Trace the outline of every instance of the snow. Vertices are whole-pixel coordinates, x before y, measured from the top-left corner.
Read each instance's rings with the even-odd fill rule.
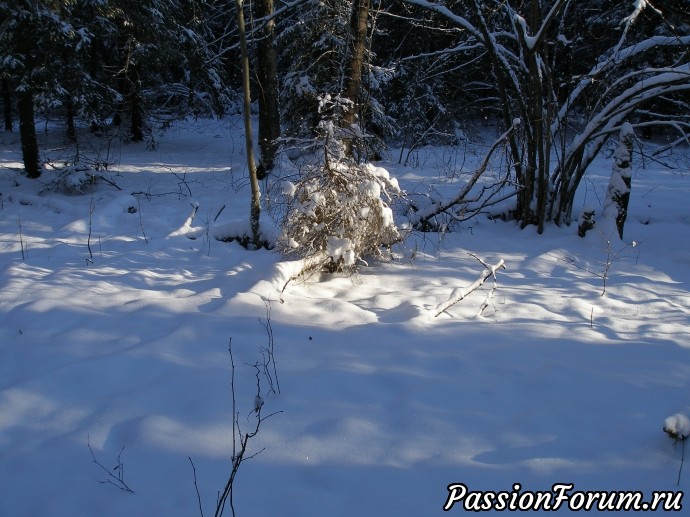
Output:
[[[380,198],[381,194],[381,187],[379,183],[375,181],[372,180],[368,181],[363,181],[359,186],[361,193],[368,197],[374,198],[376,199]]]
[[[684,439],[690,436],[690,420],[686,415],[677,413],[665,419],[664,430],[676,437],[680,439]]]
[[[355,264],[355,256],[352,247],[352,243],[349,238],[332,236],[328,236],[327,241],[327,248],[326,252],[328,256],[332,258],[335,263],[342,258],[344,262],[344,264],[350,266]]]
[[[372,262],[353,277],[319,275],[284,283],[300,271],[300,262],[284,262],[271,250],[252,251],[213,238],[221,229],[246,227],[250,205],[241,128],[237,120],[189,122],[156,137],[158,149],[148,152],[143,144],[123,144],[112,150],[113,164],[101,173],[123,190],[103,182],[79,195],[47,191],[53,171],[37,182],[18,175],[22,157],[15,133],[0,135],[0,477],[0,515],[199,516],[190,457],[194,463],[204,514],[209,515],[232,467],[232,407],[228,342],[232,339],[239,424],[250,430],[249,415],[260,402],[264,414],[281,411],[264,422],[248,453],[262,452],[241,466],[234,489],[238,516],[442,515],[450,483],[464,483],[471,490],[510,490],[515,482],[530,490],[550,490],[554,483],[574,483],[576,490],[641,490],[649,500],[652,490],[689,490],[690,478],[684,471],[676,487],[681,457],[659,424],[687,432],[686,420],[665,418],[690,412],[690,176],[634,157],[632,191],[624,242],[608,243],[595,229],[581,240],[572,227],[520,230],[515,224],[476,218],[452,234],[410,234],[389,263]],[[450,196],[462,185],[442,175],[445,150],[422,149],[424,168],[408,169],[391,162],[380,163],[408,192],[429,185]],[[435,319],[434,308],[476,280],[484,268],[468,251],[492,265],[505,260],[491,304],[478,316],[493,279]],[[255,364],[267,342],[268,305],[281,394],[256,393]],[[575,209],[588,204],[600,211],[612,164],[611,156],[597,159]],[[121,472],[133,495],[103,482],[106,474],[93,462],[88,444],[101,464]],[[601,296],[604,268],[608,268],[606,296]],[[688,152],[672,158],[687,166]]]

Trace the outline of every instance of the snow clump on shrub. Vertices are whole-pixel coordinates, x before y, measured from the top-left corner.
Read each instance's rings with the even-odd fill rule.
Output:
[[[668,417],[665,419],[664,430],[672,439],[683,441],[690,435],[690,420],[686,415],[678,413]]]

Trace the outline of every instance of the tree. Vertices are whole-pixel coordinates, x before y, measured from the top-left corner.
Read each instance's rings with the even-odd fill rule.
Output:
[[[18,0],[14,2],[0,2],[0,54],[4,56],[0,64],[0,75],[11,80],[7,84],[14,84],[18,107],[22,152],[25,170],[28,177],[37,179],[41,174],[41,170],[35,125],[34,104],[36,100],[58,98],[64,90],[59,62],[54,59],[53,55],[61,55],[63,49],[78,45],[81,40],[81,35],[70,22],[72,3],[66,0],[55,0],[46,4],[25,0]]]
[[[279,54],[281,113],[288,137],[315,137],[321,119],[319,113],[319,98],[325,94],[335,95],[342,90],[349,23],[351,11],[348,0],[305,0],[295,9],[285,13],[280,20],[277,35]]]
[[[278,90],[277,53],[276,55],[274,32],[275,32],[274,7],[274,0],[255,0],[256,16],[264,28],[258,32],[257,51],[257,62],[256,73],[258,86],[259,120],[258,136],[261,155],[259,170],[259,179],[263,179],[273,168],[277,145],[277,140],[281,135]]]
[[[10,132],[13,130],[12,103],[11,96],[12,98],[8,77],[2,75],[1,82],[1,86],[3,102],[3,115],[4,127],[5,131]]]
[[[33,91],[28,88],[19,91],[18,111],[19,113],[20,135],[23,161],[26,174],[30,178],[34,179],[40,177],[41,173],[41,167],[39,161],[39,151],[35,126],[34,111],[34,100]]]
[[[672,101],[690,90],[688,54],[690,36],[657,34],[642,30],[634,30],[643,13],[659,18],[652,28],[663,24],[663,14],[646,2],[635,2],[631,13],[622,19],[620,33],[608,36],[607,44],[591,47],[588,54],[578,53],[584,63],[577,63],[577,69],[584,71],[573,76],[561,65],[573,56],[585,38],[578,26],[568,23],[575,4],[570,0],[488,1],[471,0],[450,2],[447,6],[424,0],[400,0],[405,4],[424,9],[442,17],[456,28],[457,39],[445,53],[463,52],[468,58],[488,63],[493,76],[493,90],[499,105],[498,116],[504,127],[508,155],[510,159],[516,204],[510,215],[524,226],[535,224],[541,233],[546,222],[570,224],[576,191],[588,167],[611,136],[619,131],[623,122],[627,120],[635,126],[646,124],[671,124],[685,135],[690,128],[687,121],[673,124],[672,116],[656,111],[652,122],[635,122],[636,114],[657,101]],[[462,206],[465,200],[460,199],[453,205],[439,204],[440,213]],[[653,59],[661,63],[648,64]]]
[[[632,171],[632,153],[635,136],[634,130],[629,123],[624,123],[621,129],[618,144],[614,153],[614,162],[604,204],[604,216],[612,218],[615,222],[615,226],[618,234],[622,240],[631,191]]]
[[[320,98],[320,113],[322,117],[316,142],[320,150],[304,161],[297,184],[288,184],[287,195],[289,199],[287,210],[281,224],[282,234],[277,246],[285,256],[304,260],[300,275],[317,271],[353,273],[366,257],[383,258],[382,248],[388,249],[400,239],[390,206],[391,197],[400,194],[397,181],[384,169],[356,160],[345,152],[343,142],[351,132],[337,125],[343,120],[341,103],[349,100],[327,95]]]
[[[256,162],[254,156],[252,135],[251,114],[250,70],[243,7],[243,0],[235,0],[237,21],[240,41],[243,85],[243,108],[245,135],[246,152],[250,183],[251,192],[250,213],[250,223],[252,242],[257,249],[260,245],[260,213],[261,209],[260,200],[260,193],[257,172]]]
[[[155,117],[165,125],[189,115],[221,115],[236,97],[228,85],[222,53],[216,46],[217,41],[223,42],[217,31],[224,30],[228,20],[226,10],[208,0],[111,0],[112,12],[109,16],[114,28],[103,51],[101,69],[110,73],[110,82],[117,92],[118,100],[112,111],[116,112],[116,121],[129,120],[130,126],[129,137],[135,141],[144,140],[151,117]]]
[[[353,0],[350,26],[351,30],[351,36],[349,64],[345,79],[344,97],[350,100],[351,104],[345,111],[343,115],[343,127],[350,128],[355,133],[361,132],[354,127],[357,122],[360,93],[360,87],[362,83],[362,70],[364,63],[368,32],[369,10],[369,0]],[[348,138],[344,141],[347,154],[352,154],[352,139]]]

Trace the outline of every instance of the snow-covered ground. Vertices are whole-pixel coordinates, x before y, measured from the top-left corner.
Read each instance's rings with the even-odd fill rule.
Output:
[[[476,219],[456,233],[411,235],[390,263],[372,263],[353,278],[325,277],[290,284],[281,296],[288,268],[273,251],[251,251],[210,238],[215,228],[248,218],[249,206],[241,129],[236,121],[187,123],[159,136],[155,151],[141,144],[100,146],[100,160],[111,162],[105,182],[79,196],[46,190],[54,172],[36,182],[19,175],[20,155],[16,134],[0,135],[0,516],[200,516],[190,457],[194,463],[204,515],[211,515],[231,468],[232,432],[231,366],[228,344],[232,340],[239,422],[248,431],[256,387],[253,367],[268,344],[267,317],[270,313],[280,395],[265,395],[264,413],[281,412],[264,421],[248,452],[264,451],[241,466],[235,485],[235,509],[244,516],[422,516],[442,514],[450,483],[463,484],[473,491],[550,490],[555,483],[574,483],[574,490],[637,490],[650,501],[654,490],[688,490],[690,467],[678,477],[683,447],[662,432],[668,416],[690,413],[690,181],[687,156],[673,155],[678,171],[635,155],[631,205],[624,243],[592,231],[582,240],[574,227],[520,230],[514,224]],[[421,150],[415,168],[400,167],[394,159],[383,163],[407,190],[418,190],[433,182],[442,186],[447,153]],[[478,317],[477,313],[493,281],[435,319],[433,309],[456,289],[473,284],[483,268],[470,252],[492,264],[504,259],[493,303]],[[589,175],[578,203],[598,206],[611,170],[611,159],[603,156]],[[194,204],[200,204],[192,226],[200,229],[196,241],[180,232]],[[89,445],[98,461],[135,492],[120,491],[92,459]],[[71,156],[50,145],[51,156]],[[461,501],[450,512],[464,512]],[[608,269],[605,296],[602,275]]]

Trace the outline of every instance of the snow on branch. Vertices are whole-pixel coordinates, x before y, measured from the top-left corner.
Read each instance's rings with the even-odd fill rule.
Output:
[[[524,18],[516,13],[513,15],[514,19],[521,31],[521,35],[526,46],[529,51],[533,51],[545,37],[548,29],[555,19],[562,6],[566,3],[566,0],[558,0],[552,7],[535,35],[531,36],[528,35],[527,24]]]
[[[554,134],[564,126],[572,107],[589,87],[595,83],[595,78],[602,75],[611,68],[650,50],[662,47],[681,47],[690,45],[690,36],[676,37],[658,36],[654,36],[634,44],[622,49],[618,49],[612,53],[610,57],[597,63],[588,73],[579,77],[578,84],[574,87],[566,101],[562,104],[560,109],[551,126],[551,132]]]
[[[504,260],[500,259],[495,265],[490,266],[478,259],[486,267],[475,282],[466,288],[457,288],[453,290],[448,300],[440,304],[436,307],[435,318],[444,312],[467,297],[471,293],[483,285],[488,278],[493,277],[496,281],[496,272],[500,269],[506,269]],[[496,288],[495,284],[493,289],[482,306],[482,311],[488,304]]]

